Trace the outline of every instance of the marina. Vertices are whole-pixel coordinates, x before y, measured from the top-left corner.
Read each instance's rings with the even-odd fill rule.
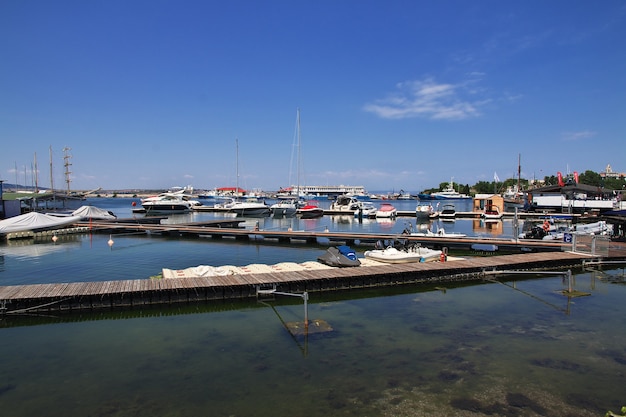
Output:
[[[393,201],[399,212],[395,219],[360,218],[353,212],[329,213],[329,203],[319,202],[325,213],[314,219],[296,217],[242,217],[218,210],[154,216],[133,213],[132,199],[96,198],[87,202],[117,215],[117,220],[83,220],[65,235],[51,230],[0,242],[0,298],[4,299],[0,320],[4,341],[0,377],[1,398],[15,416],[45,415],[124,415],[202,414],[209,407],[215,415],[294,415],[294,406],[275,407],[287,396],[305,407],[307,416],[323,416],[346,412],[353,415],[459,415],[471,408],[476,415],[493,415],[494,407],[513,416],[522,401],[529,416],[558,408],[571,416],[592,417],[621,403],[622,337],[613,330],[623,325],[621,316],[606,309],[622,300],[624,247],[602,236],[574,243],[516,238],[518,230],[537,219],[505,217],[494,222],[470,216],[444,222],[438,219],[416,219],[415,201]],[[446,261],[378,265],[363,256],[379,242],[403,240],[449,251]],[[357,268],[331,268],[314,261],[329,249],[349,242],[362,262]],[[211,269],[237,271],[226,275],[198,276],[197,271]],[[59,401],[74,404],[69,411],[51,412]],[[471,202],[456,202],[459,213],[472,213]],[[172,384],[185,392],[185,399],[172,395]],[[240,401],[241,386],[245,388],[246,401]],[[44,394],[32,399],[32,390]],[[565,377],[568,384],[553,383]]]

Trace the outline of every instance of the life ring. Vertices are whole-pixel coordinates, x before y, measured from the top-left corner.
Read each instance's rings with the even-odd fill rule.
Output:
[[[550,228],[550,224],[548,220],[545,220],[542,227],[545,232],[548,232]]]

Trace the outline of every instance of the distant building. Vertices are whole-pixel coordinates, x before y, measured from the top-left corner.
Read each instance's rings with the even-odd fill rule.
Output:
[[[599,175],[603,178],[622,178],[626,177],[626,173],[623,173],[613,172],[612,168],[610,164],[607,164],[607,165],[604,172],[600,172]]]

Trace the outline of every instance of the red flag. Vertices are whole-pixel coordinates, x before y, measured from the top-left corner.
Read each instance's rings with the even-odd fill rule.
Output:
[[[562,187],[565,185],[563,179],[561,172],[557,172],[557,175],[558,185]]]

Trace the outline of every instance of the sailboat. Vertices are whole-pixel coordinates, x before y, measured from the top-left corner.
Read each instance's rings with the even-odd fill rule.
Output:
[[[268,215],[270,211],[268,206],[265,202],[261,202],[254,198],[250,198],[245,200],[238,200],[228,205],[228,212],[235,213],[239,216],[250,216],[248,217],[264,216]],[[236,140],[237,157],[236,172],[236,190],[239,190],[239,169],[238,146],[238,140]]]
[[[301,143],[300,128],[300,108],[297,109],[296,128],[296,134],[295,138],[297,141],[297,179],[298,185],[296,189],[296,194],[294,198],[282,199],[276,203],[270,206],[270,211],[273,217],[290,217],[297,214],[298,210],[306,204],[300,200],[300,176],[299,178],[300,170],[300,147]]]

